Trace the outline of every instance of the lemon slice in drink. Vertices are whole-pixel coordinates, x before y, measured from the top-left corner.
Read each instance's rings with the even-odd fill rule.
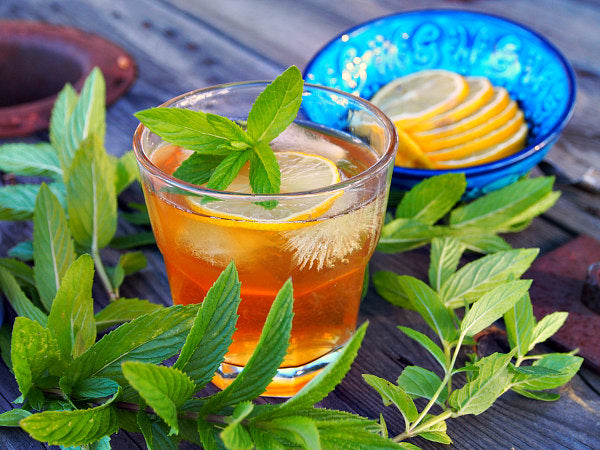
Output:
[[[476,76],[470,76],[466,78],[468,86],[468,93],[464,99],[457,105],[449,110],[417,124],[410,129],[412,133],[430,130],[434,128],[443,127],[454,123],[473,113],[480,108],[490,100],[494,94],[494,89],[490,81],[486,77]]]
[[[435,162],[435,167],[439,169],[451,169],[478,165],[494,161],[510,155],[522,149],[527,138],[528,127],[526,123],[522,123],[518,131],[514,134],[504,141],[480,151],[472,154],[467,157],[459,159]]]
[[[267,209],[260,205],[253,203],[251,199],[237,198],[231,198],[206,202],[200,197],[189,197],[190,206],[196,211],[204,215],[216,218],[230,219],[250,228],[287,229],[302,226],[297,223],[293,224],[285,223],[292,221],[301,221],[316,218],[328,210],[340,193],[336,192],[329,193],[297,195],[292,198],[280,198],[276,207],[272,209]],[[330,160],[321,156],[292,151],[275,152],[281,171],[281,193],[302,192],[319,189],[340,182],[340,172],[334,163]],[[249,168],[246,164],[228,188],[227,192],[252,193],[249,179]]]
[[[396,79],[381,88],[370,100],[374,104],[385,112],[398,128],[407,128],[453,108],[467,96],[469,88],[466,79],[459,74],[441,69],[434,69],[416,72]]]

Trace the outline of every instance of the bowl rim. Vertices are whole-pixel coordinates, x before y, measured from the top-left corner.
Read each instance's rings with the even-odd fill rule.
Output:
[[[503,22],[514,27],[519,28],[535,37],[554,54],[562,67],[567,78],[568,90],[567,105],[554,127],[546,133],[540,136],[537,141],[530,144],[518,152],[498,160],[479,165],[450,169],[425,169],[394,166],[393,171],[394,175],[408,175],[412,177],[427,177],[447,173],[462,173],[466,175],[479,175],[505,168],[528,158],[556,140],[570,119],[574,111],[576,92],[576,79],[572,65],[556,45],[543,35],[523,24],[514,20],[499,15],[483,12],[459,9],[427,8],[410,10],[381,16],[358,24],[343,31],[327,42],[311,57],[303,72],[303,78],[307,78],[315,62],[321,55],[323,51],[338,41],[345,35],[349,35],[362,28],[366,28],[377,22],[383,22],[409,16],[428,15],[463,15],[490,19],[494,21]]]

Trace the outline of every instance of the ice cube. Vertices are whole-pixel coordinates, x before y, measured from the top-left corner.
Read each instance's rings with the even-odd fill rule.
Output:
[[[272,146],[275,151],[296,151],[304,153],[320,155],[336,163],[339,160],[348,158],[348,152],[343,148],[325,139],[320,135],[308,129],[296,124],[292,124],[272,142]]]

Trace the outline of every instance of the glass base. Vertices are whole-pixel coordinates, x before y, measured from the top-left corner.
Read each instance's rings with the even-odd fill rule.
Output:
[[[271,382],[261,396],[280,397],[290,397],[294,395],[299,391],[322,370],[329,364],[335,360],[342,348],[340,348],[306,364],[301,366],[280,368]],[[226,363],[222,363],[219,369],[212,380],[212,383],[222,390],[231,384],[244,368],[243,366],[237,366]]]

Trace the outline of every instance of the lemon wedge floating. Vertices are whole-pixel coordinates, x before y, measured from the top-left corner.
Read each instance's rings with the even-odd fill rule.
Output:
[[[398,131],[399,145],[395,162],[397,166],[417,168],[459,168],[491,161],[505,157],[522,149],[526,141],[528,129],[524,119],[524,114],[505,88],[493,86],[487,78],[478,76],[465,77],[451,71],[436,69],[413,73],[394,80],[385,86],[372,97],[371,102],[382,109],[393,121]]]
[[[394,123],[396,127],[404,129],[451,109],[459,103],[467,96],[469,89],[467,82],[461,75],[447,70],[436,69],[417,72],[394,80],[381,88],[369,101],[379,107]]]
[[[192,209],[202,214],[213,218],[232,219],[239,225],[251,228],[281,230],[300,227],[303,223],[286,223],[292,221],[300,221],[316,218],[327,211],[341,192],[333,192],[325,194],[311,194],[279,199],[277,207],[272,209],[267,209],[254,203],[248,199],[239,199],[231,198],[226,200],[203,202],[201,197],[187,197]],[[321,156],[292,151],[275,152],[281,171],[281,193],[300,192],[315,190],[340,182],[340,172],[334,163],[330,160]],[[228,188],[228,192],[251,193],[248,164],[239,173]],[[224,224],[224,226],[230,226],[234,224]]]

